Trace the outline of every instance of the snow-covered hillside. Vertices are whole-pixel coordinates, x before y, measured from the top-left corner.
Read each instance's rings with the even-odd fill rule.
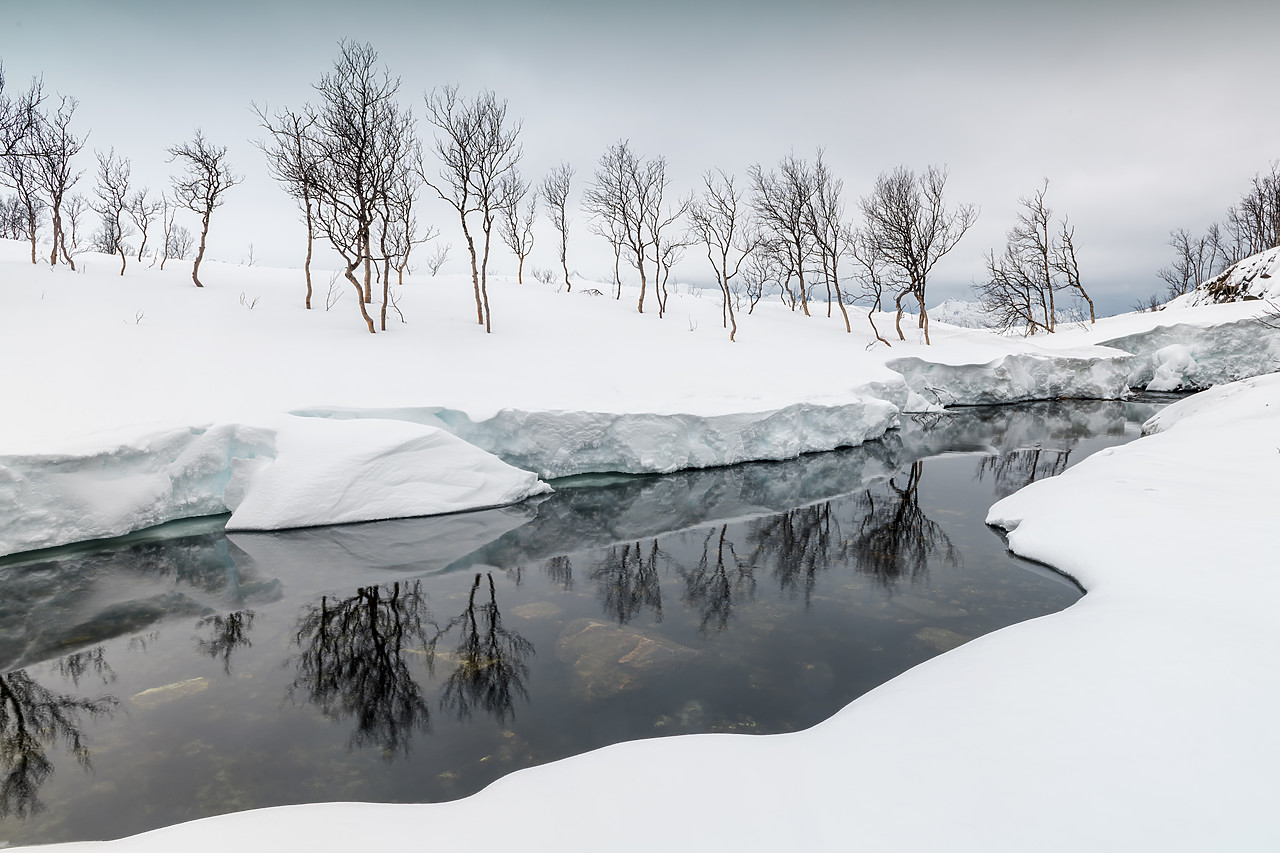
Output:
[[[665,318],[635,312],[635,289],[624,288],[623,298],[491,276],[494,334],[477,327],[470,281],[463,276],[413,277],[400,288],[386,333],[368,335],[346,283],[319,273],[313,311],[303,309],[300,272],[209,263],[207,288],[193,288],[186,265],[173,261],[165,272],[132,263],[122,278],[114,258],[82,254],[78,271],[30,264],[24,243],[0,242],[0,309],[10,321],[0,355],[11,366],[4,385],[8,416],[0,420],[0,555],[128,532],[171,519],[229,512],[239,528],[273,528],[444,512],[518,501],[547,487],[535,479],[601,471],[656,472],[786,457],[860,443],[894,427],[902,410],[1056,397],[1115,398],[1137,385],[1170,388],[1204,385],[1277,369],[1280,333],[1258,326],[1248,305],[1215,305],[1114,318],[1026,340],[934,322],[928,348],[908,317],[908,340],[879,345],[859,311],[851,335],[836,316],[804,317],[773,301],[740,316],[737,343],[729,342],[716,294],[696,288],[671,295]],[[892,317],[881,315],[878,325],[894,339]]]
[[[1280,301],[1280,247],[1276,247],[1241,260],[1210,280],[1201,283],[1193,290],[1170,301],[1166,306],[1177,308],[1240,301]]]
[[[955,299],[948,299],[928,310],[931,322],[940,322],[962,328],[987,329],[992,327],[989,317],[978,302]]]

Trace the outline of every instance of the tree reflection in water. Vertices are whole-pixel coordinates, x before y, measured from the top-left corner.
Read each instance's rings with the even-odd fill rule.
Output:
[[[727,539],[728,525],[719,527],[714,565],[710,557],[711,542],[717,535],[717,530],[713,527],[704,540],[702,554],[696,567],[692,570],[680,569],[679,573],[685,583],[684,602],[697,611],[700,618],[700,631],[705,633],[711,624],[719,632],[726,628],[732,614],[735,594],[745,594],[750,598],[754,597],[756,582],[751,565],[737,556],[732,541]],[[731,572],[727,566],[726,550],[733,568]]]
[[[54,662],[54,666],[62,676],[78,686],[85,674],[91,671],[101,679],[104,685],[116,681],[116,675],[105,658],[105,646],[99,646],[89,650],[86,650],[62,657]]]
[[[572,591],[574,580],[572,563],[570,557],[565,555],[551,557],[544,561],[542,565],[543,570],[547,577],[564,591]]]
[[[238,648],[253,646],[249,636],[255,617],[254,611],[239,611],[228,614],[206,617],[198,622],[197,627],[211,626],[211,633],[208,639],[196,637],[196,648],[200,653],[212,658],[222,660],[224,672],[230,677],[232,653]]]
[[[937,558],[949,565],[959,564],[959,553],[941,526],[926,517],[919,505],[918,492],[925,463],[918,461],[911,465],[904,486],[899,486],[897,477],[889,479],[887,494],[878,495],[868,490],[856,500],[862,517],[849,544],[850,554],[861,571],[875,579],[882,587],[891,588],[904,578],[916,582],[927,576],[931,559]]]
[[[487,572],[489,601],[477,603],[476,595],[481,585],[481,574],[477,573],[471,588],[466,609],[438,631],[428,646],[434,656],[439,643],[452,634],[456,635],[452,656],[458,663],[446,680],[441,698],[441,707],[451,709],[459,720],[468,719],[476,706],[481,708],[502,723],[514,714],[516,696],[528,699],[529,694],[525,684],[529,671],[527,659],[534,654],[533,644],[518,633],[503,627],[492,574]]]
[[[996,456],[984,456],[978,462],[977,477],[980,482],[989,474],[994,478],[996,497],[1001,498],[1006,497],[1037,480],[1060,474],[1068,468],[1072,447],[1061,450],[1047,450],[1037,447],[1010,452]]]
[[[354,717],[357,725],[350,742],[352,746],[379,746],[388,762],[399,752],[407,753],[415,731],[430,731],[429,707],[404,657],[412,649],[425,650],[429,643],[424,622],[431,621],[419,580],[402,587],[401,583],[360,588],[355,595],[340,600],[323,596],[319,605],[310,605],[297,624],[293,642],[302,651],[296,658],[297,675],[289,691],[302,690],[326,717],[338,720]]]
[[[606,613],[620,624],[626,625],[645,608],[649,608],[658,622],[662,621],[662,597],[657,565],[661,553],[655,538],[647,555],[643,553],[640,543],[611,547],[602,560],[589,571],[589,578],[597,584],[597,592]]]
[[[90,754],[81,729],[81,714],[96,717],[111,714],[119,702],[113,696],[85,699],[55,692],[39,684],[23,669],[0,677],[0,817],[25,818],[44,810],[38,791],[55,769],[48,751],[60,743],[86,771],[92,770]],[[75,681],[91,668],[106,678],[110,668],[97,650],[74,657],[79,659],[58,667]]]
[[[752,550],[748,559],[752,564],[772,564],[774,576],[783,592],[792,595],[802,589],[806,605],[810,603],[818,572],[829,568],[833,560],[839,556],[842,539],[838,522],[834,517],[829,502],[798,508],[754,522],[749,526],[747,538]]]

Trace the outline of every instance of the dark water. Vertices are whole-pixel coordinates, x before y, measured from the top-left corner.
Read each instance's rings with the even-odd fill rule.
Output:
[[[962,410],[912,420],[880,443],[791,461],[645,478],[584,478],[561,482],[555,495],[516,507],[452,516],[267,534],[224,534],[219,520],[190,522],[112,544],[0,560],[0,769],[0,845],[115,837],[213,814],[285,803],[342,800],[421,802],[464,797],[506,773],[622,740],[695,732],[779,733],[808,727],[907,668],[986,632],[1067,607],[1081,595],[1072,581],[1012,557],[983,520],[992,501],[1101,449],[1133,439],[1153,404],[1080,402]]]

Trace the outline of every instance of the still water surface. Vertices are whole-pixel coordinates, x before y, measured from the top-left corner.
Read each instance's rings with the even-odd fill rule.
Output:
[[[1082,593],[1069,579],[1011,556],[983,519],[992,501],[1101,449],[1130,440],[1158,403],[1073,402],[962,410],[908,420],[899,432],[862,447],[793,460],[655,477],[586,477],[558,482],[556,494],[520,506],[454,516],[264,534],[224,534],[219,520],[183,523],[124,541],[0,561],[0,832],[0,844],[112,838],[213,814],[280,804],[337,800],[424,802],[464,797],[509,772],[624,740],[696,732],[773,733],[805,729],[903,670],[987,632],[1070,606]]]

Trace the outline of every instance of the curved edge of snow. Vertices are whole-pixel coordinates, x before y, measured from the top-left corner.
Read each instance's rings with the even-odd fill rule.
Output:
[[[233,423],[156,431],[126,442],[70,454],[0,456],[0,555],[122,535],[177,519],[221,514],[233,509],[228,530],[261,530],[445,513],[508,504],[551,489],[534,474],[514,468],[438,428],[374,419],[351,425],[283,416],[256,424]]]

